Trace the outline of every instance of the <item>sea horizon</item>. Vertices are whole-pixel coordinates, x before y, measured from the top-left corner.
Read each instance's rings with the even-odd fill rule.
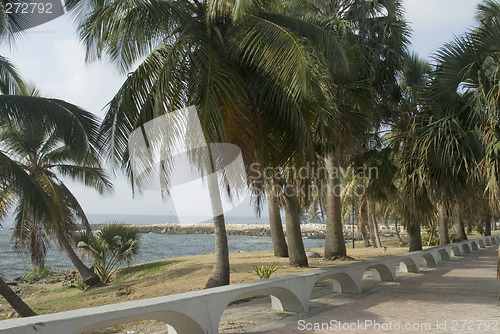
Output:
[[[209,223],[213,221],[212,219],[201,219],[196,216],[185,216],[179,217],[175,215],[160,215],[126,214],[87,214],[90,224],[101,224],[112,223],[116,222],[137,225],[174,224],[189,225],[194,224]],[[225,218],[226,223],[231,224],[269,224],[269,217],[265,216],[258,217],[254,216],[234,216],[226,215]]]
[[[179,217],[173,214],[172,215],[142,214],[98,214],[92,213],[86,215],[91,225],[97,225],[111,223],[122,223],[134,225],[149,225],[170,224],[193,225],[191,224],[211,223],[212,219],[201,220],[196,216],[189,216]],[[227,224],[269,224],[269,216],[264,216],[259,217],[253,216],[234,216],[226,215],[225,220]],[[1,222],[1,228],[8,229],[13,229],[13,217],[8,217]]]

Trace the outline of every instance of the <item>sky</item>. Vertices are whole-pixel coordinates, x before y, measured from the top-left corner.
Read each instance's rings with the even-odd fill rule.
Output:
[[[23,37],[18,40],[13,48],[9,49],[5,46],[0,46],[0,54],[11,59],[20,71],[24,79],[36,84],[44,96],[58,98],[77,105],[102,117],[104,108],[118,90],[125,78],[115,67],[105,62],[85,63],[85,51],[78,38],[76,26],[67,14],[57,19],[26,31]],[[433,52],[456,35],[461,35],[475,24],[474,18],[476,6],[481,0],[402,0],[412,32],[411,50],[430,60]],[[126,214],[149,215],[168,215],[176,212],[171,200],[163,201],[159,191],[147,191],[133,198],[131,189],[123,178],[114,179],[115,190],[112,196],[102,197],[93,191],[69,182],[68,186],[72,190],[86,212],[92,214]],[[248,199],[228,214],[236,216],[252,216],[255,212]],[[196,206],[206,206],[210,203],[197,203]],[[267,215],[265,209],[262,215]]]

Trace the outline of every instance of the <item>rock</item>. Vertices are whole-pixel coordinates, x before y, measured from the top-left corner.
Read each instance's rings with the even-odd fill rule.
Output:
[[[119,297],[125,295],[130,295],[130,294],[132,291],[131,287],[127,287],[129,288],[121,288],[116,292],[116,296]]]
[[[318,252],[312,251],[307,251],[306,254],[307,257],[310,258],[320,258],[321,256]]]

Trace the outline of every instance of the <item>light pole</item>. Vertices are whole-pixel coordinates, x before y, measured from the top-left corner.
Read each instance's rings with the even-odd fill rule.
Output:
[[[353,200],[352,213],[352,244],[353,250],[355,247],[355,234],[354,230],[355,214],[355,203]]]

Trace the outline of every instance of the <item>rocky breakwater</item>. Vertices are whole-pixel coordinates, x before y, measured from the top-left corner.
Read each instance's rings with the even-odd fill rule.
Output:
[[[182,224],[166,224],[144,225],[130,225],[143,233],[176,234],[214,234],[214,227],[212,223],[203,223],[199,224],[192,224],[188,225]],[[255,236],[270,236],[270,227],[266,224],[226,224],[226,230],[228,235]],[[314,239],[325,239],[325,224],[303,224],[301,227],[303,237]],[[94,229],[99,229],[100,225],[94,225]],[[283,226],[285,233],[286,235],[286,227]]]

